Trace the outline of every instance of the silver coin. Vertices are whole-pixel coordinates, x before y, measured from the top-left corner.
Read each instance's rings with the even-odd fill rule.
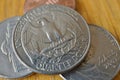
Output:
[[[16,25],[16,24],[18,21],[20,17],[15,17],[8,19],[0,23],[0,77],[9,78],[16,78],[23,77],[31,73],[31,71],[30,71],[20,63],[16,56],[15,56],[12,45],[12,35],[13,29]]]
[[[91,36],[91,44],[89,52],[86,57],[86,58],[83,63],[74,70],[68,73],[62,74],[61,76],[66,80],[112,80],[118,72],[120,69],[120,48],[118,42],[116,40],[110,33],[103,29],[97,26],[93,25],[88,25],[90,26]]]
[[[74,10],[67,7],[55,5],[46,5],[39,7],[27,13],[22,17],[17,25],[17,27],[15,28],[13,40],[15,48],[15,49],[17,53],[16,55],[20,58],[21,62],[32,70],[39,73],[52,74],[61,73],[70,70],[83,60],[83,59],[87,53],[90,43],[90,34],[88,26],[85,21],[80,15],[80,14],[75,11]]]

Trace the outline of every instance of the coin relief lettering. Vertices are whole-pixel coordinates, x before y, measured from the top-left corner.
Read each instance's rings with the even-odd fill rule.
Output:
[[[24,27],[25,24],[26,24],[27,18],[25,17],[20,21],[20,24],[18,24],[20,26],[19,28],[16,28],[16,30],[18,33],[21,33],[19,32],[21,29],[20,27]],[[20,40],[22,39],[18,38],[15,40],[16,48],[20,48],[22,46],[22,44],[18,44],[21,42]],[[17,37],[17,36],[21,36],[21,35],[18,35],[15,32],[14,35]],[[20,25],[21,24],[21,25]]]
[[[115,64],[118,60],[116,57],[119,55],[113,50],[112,49],[109,53],[109,57],[107,54],[107,56],[105,55],[101,55],[103,56],[99,57],[99,65],[103,65],[105,68],[106,69],[111,68],[109,67],[116,68],[117,65]]]

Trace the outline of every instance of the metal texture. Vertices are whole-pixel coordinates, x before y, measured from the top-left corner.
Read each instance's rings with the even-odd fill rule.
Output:
[[[38,6],[40,6],[46,4],[57,4],[67,6],[71,8],[75,9],[75,0],[26,0],[24,6],[24,12],[26,12]]]
[[[18,21],[20,17],[14,17],[9,19],[8,19],[0,23],[0,62],[1,60],[0,65],[0,77],[9,78],[16,78],[23,77],[31,73],[31,71],[30,71],[20,63],[16,56],[15,56],[12,45],[12,35],[13,29],[16,25],[16,24]]]
[[[120,69],[120,49],[119,45],[117,41],[110,33],[103,29],[97,26],[93,25],[88,25],[90,26],[91,36],[91,45],[88,55],[87,54],[86,58],[82,64],[72,71],[61,75],[65,80],[112,80],[118,72]]]
[[[90,34],[88,26],[85,21],[80,15],[79,13],[78,13],[72,9],[67,7],[55,5],[46,5],[39,7],[27,13],[22,17],[18,23],[16,28],[15,28],[13,40],[14,42],[15,49],[17,53],[16,55],[18,56],[22,63],[34,71],[39,73],[52,74],[62,73],[67,71],[70,70],[81,62],[87,53],[90,43]]]

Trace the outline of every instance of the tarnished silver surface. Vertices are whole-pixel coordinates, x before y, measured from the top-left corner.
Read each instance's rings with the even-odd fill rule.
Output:
[[[31,73],[31,71],[30,71],[20,63],[14,53],[12,45],[12,35],[13,29],[16,25],[16,24],[18,21],[20,17],[14,17],[12,18],[11,18],[0,23],[0,77],[9,78],[14,78],[23,77]]]
[[[61,75],[65,80],[112,80],[118,72],[120,68],[120,50],[118,42],[116,40],[110,33],[103,29],[97,26],[93,25],[88,25],[90,26],[91,36],[91,45],[88,55],[87,54],[86,58],[82,64],[83,65],[78,66],[78,68],[76,68],[76,69],[72,71]]]
[[[80,14],[75,11],[74,10],[67,7],[56,5],[45,5],[40,7],[39,7],[27,13],[22,17],[18,23],[16,28],[15,29],[13,40],[14,42],[15,49],[17,53],[17,55],[21,61],[21,62],[34,71],[39,73],[52,74],[61,73],[69,70],[76,66],[76,65],[80,63],[87,53],[90,43],[90,35],[88,26],[85,21],[80,15]]]

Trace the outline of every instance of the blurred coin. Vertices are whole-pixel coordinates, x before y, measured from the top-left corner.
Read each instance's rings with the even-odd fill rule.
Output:
[[[119,45],[117,41],[110,33],[103,29],[97,26],[93,25],[88,25],[90,26],[91,36],[91,46],[88,54],[82,65],[79,66],[79,67],[72,71],[61,75],[65,80],[112,80],[118,72],[120,69],[120,49]]]
[[[34,9],[23,16],[18,23],[18,24],[15,29],[13,38],[15,49],[17,53],[17,55],[24,64],[31,69],[36,72],[40,73],[51,74],[62,73],[67,71],[70,70],[81,62],[87,53],[90,43],[90,34],[89,29],[87,24],[80,14],[70,8],[58,5],[45,5]]]
[[[24,12],[26,12],[32,9],[33,8],[34,8],[41,5],[48,4],[58,4],[70,7],[74,9],[75,9],[75,0],[26,0],[24,6]]]
[[[12,35],[13,29],[16,25],[16,24],[18,21],[20,17],[14,17],[9,19],[8,19],[0,23],[0,77],[9,78],[16,78],[23,77],[31,73],[31,71],[22,65],[18,60],[14,53],[12,45]]]

